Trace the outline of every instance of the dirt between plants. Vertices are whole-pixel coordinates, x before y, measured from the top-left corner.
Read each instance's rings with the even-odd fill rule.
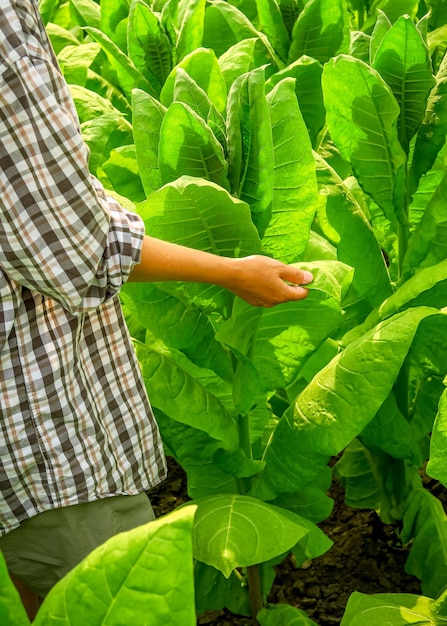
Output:
[[[274,603],[287,603],[303,610],[320,626],[334,626],[339,624],[349,596],[354,591],[369,593],[395,593],[400,592],[421,594],[419,579],[404,573],[407,550],[398,545],[393,527],[383,526],[375,514],[371,511],[350,509],[344,505],[343,490],[335,481],[328,494],[334,499],[334,508],[330,517],[319,525],[335,544],[326,554],[311,562],[306,568],[296,569],[289,559],[276,568],[277,575],[268,601]],[[168,462],[169,471],[167,481],[149,493],[153,508],[157,516],[165,514],[187,501],[186,480],[183,470],[169,457]],[[225,611],[210,611],[198,618],[197,624],[211,626],[239,626],[252,625],[252,619],[242,616]]]

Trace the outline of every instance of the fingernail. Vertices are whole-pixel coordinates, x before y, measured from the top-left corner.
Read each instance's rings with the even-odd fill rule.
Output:
[[[313,277],[312,273],[307,271],[303,271],[303,275],[302,284],[308,284],[312,282],[313,281]]]

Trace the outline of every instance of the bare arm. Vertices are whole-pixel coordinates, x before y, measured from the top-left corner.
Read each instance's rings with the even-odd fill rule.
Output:
[[[129,280],[146,282],[179,280],[214,284],[228,289],[252,305],[268,307],[287,301],[304,299],[309,291],[299,285],[311,283],[313,275],[265,256],[257,255],[240,258],[228,258],[181,246],[150,237],[145,235],[142,251],[141,262],[132,270]]]

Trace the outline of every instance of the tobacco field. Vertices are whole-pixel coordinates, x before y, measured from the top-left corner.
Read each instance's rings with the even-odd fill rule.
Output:
[[[40,608],[34,624],[192,626],[203,612],[225,608],[235,615],[251,616],[258,626],[318,626],[300,605],[266,602],[275,576],[274,566],[289,557],[298,568],[330,551],[332,542],[319,526],[330,515],[334,501],[326,494],[334,478],[342,485],[348,507],[375,511],[383,524],[394,526],[397,540],[410,549],[404,570],[420,579],[422,593],[351,594],[340,626],[429,625],[447,624],[447,518],[440,500],[424,486],[423,474],[447,487],[447,145],[447,0],[40,0],[39,9],[78,110],[82,134],[90,149],[90,170],[116,198],[143,217],[148,235],[226,256],[269,255],[313,272],[308,299],[267,309],[253,307],[216,286],[174,283],[126,284],[120,296],[166,451],[186,472],[189,502],[159,520],[109,540],[55,586]],[[29,624],[3,568],[1,572],[0,623]]]

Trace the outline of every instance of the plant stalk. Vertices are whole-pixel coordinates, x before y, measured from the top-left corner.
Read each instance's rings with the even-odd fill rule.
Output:
[[[259,569],[259,565],[255,564],[247,567],[248,588],[253,620],[253,626],[259,626],[256,616],[263,606],[263,600],[260,576]],[[252,451],[250,437],[250,431],[249,414],[244,415],[239,415],[238,423],[239,439],[239,444],[241,449],[248,458],[252,460]],[[240,494],[244,495],[249,491],[251,486],[251,477],[242,478],[238,478]]]
[[[252,612],[253,626],[259,626],[259,624],[256,617],[258,613],[263,607],[263,601],[259,569],[259,565],[252,565],[247,568],[248,588]]]
[[[405,226],[399,223],[398,228],[398,282],[400,282],[402,278],[402,274],[403,262],[407,249],[408,245],[408,227]]]

